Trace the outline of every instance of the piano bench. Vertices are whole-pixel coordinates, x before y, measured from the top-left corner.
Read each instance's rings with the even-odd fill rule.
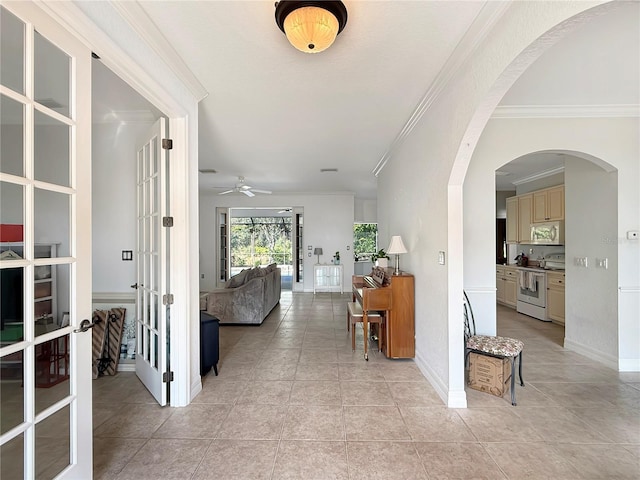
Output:
[[[355,351],[355,323],[363,323],[364,313],[360,304],[356,302],[347,302],[347,331],[351,328],[352,338],[352,350]],[[383,335],[381,331],[383,322],[383,316],[381,312],[376,312],[372,311],[367,313],[367,319],[369,324],[373,323],[379,325],[378,330],[378,350],[382,352],[382,341]],[[367,347],[368,333],[363,324],[365,348],[365,359],[368,360]]]

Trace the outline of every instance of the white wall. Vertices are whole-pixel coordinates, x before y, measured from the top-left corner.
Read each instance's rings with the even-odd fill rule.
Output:
[[[513,2],[481,45],[473,44],[473,53],[442,90],[429,91],[429,107],[388,163],[378,178],[378,220],[381,233],[401,233],[410,252],[403,256],[403,267],[416,275],[416,362],[447,404],[453,407],[465,407],[462,305],[465,265],[463,234],[463,185],[468,166],[479,138],[491,114],[501,98],[519,76],[547,49],[597,12],[591,12],[558,26],[561,22],[595,5],[581,2]],[[484,197],[478,207],[490,214],[493,233],[495,218],[495,199],[492,191],[490,198]],[[494,234],[483,235],[490,240],[492,252],[484,268],[480,257],[478,269],[494,272]],[[486,172],[484,180],[493,189],[495,167]],[[447,266],[438,265],[437,259],[439,250],[447,252]],[[481,283],[484,288],[495,287],[495,281]]]
[[[93,292],[117,292],[128,293],[132,292],[130,285],[136,283],[136,269],[135,261],[122,261],[122,250],[136,251],[136,220],[137,216],[136,195],[136,151],[141,138],[150,129],[150,124],[140,123],[113,123],[93,124],[92,141],[92,237]]]
[[[377,223],[377,201],[369,199],[360,199],[356,198],[354,204],[354,222],[369,223]]]
[[[567,319],[565,330],[565,346],[578,352],[585,351],[616,370],[618,366],[618,312],[617,289],[618,262],[617,235],[617,194],[618,172],[607,172],[598,166],[578,158],[568,158],[565,163],[565,196],[567,257],[565,297],[565,315]],[[588,257],[588,268],[574,266],[574,257]],[[608,259],[608,269],[596,268],[596,258]]]
[[[638,294],[637,287],[640,283],[640,244],[625,239],[626,230],[638,229],[640,221],[640,195],[636,187],[640,173],[639,118],[594,118],[590,119],[494,119],[487,124],[473,156],[464,184],[465,228],[464,236],[465,288],[472,291],[493,292],[493,301],[471,300],[484,328],[490,329],[495,321],[494,237],[482,235],[493,222],[493,213],[486,208],[493,200],[494,170],[523,154],[552,149],[578,152],[610,170],[615,167],[618,174],[610,173],[584,159],[568,158],[564,175],[565,183],[567,258],[566,322],[567,346],[611,364],[612,359],[640,359],[640,343],[637,308]],[[589,256],[592,262],[587,269],[576,270],[571,264],[574,256]],[[610,258],[610,270],[594,269],[595,256]],[[630,290],[627,295],[629,305],[618,304],[618,287]]]
[[[318,259],[313,253],[313,248],[322,247],[324,254],[320,259],[321,263],[330,263],[332,257],[336,251],[340,251],[344,277],[343,284],[348,286],[353,272],[353,242],[354,200],[353,195],[342,194],[330,195],[258,195],[252,198],[241,195],[227,195],[221,196],[214,193],[200,194],[200,272],[206,276],[200,279],[200,291],[206,291],[215,288],[216,270],[217,235],[215,229],[216,220],[215,215],[216,207],[282,207],[286,206],[301,207],[304,215],[303,244],[305,248],[304,277],[304,291],[313,291],[313,265]],[[307,246],[312,246],[312,250],[307,250]]]

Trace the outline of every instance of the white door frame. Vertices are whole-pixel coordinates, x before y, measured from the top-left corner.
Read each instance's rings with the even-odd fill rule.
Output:
[[[170,323],[171,332],[170,361],[174,375],[170,390],[171,406],[186,406],[201,389],[199,370],[199,357],[198,242],[197,102],[205,96],[204,89],[198,91],[193,82],[185,82],[185,75],[177,76],[162,57],[133,58],[142,49],[149,51],[149,32],[139,25],[132,24],[132,15],[126,15],[127,8],[139,9],[135,2],[109,3],[83,3],[82,8],[70,2],[41,2],[42,8],[83,41],[100,56],[103,63],[167,116],[173,145],[170,167],[170,208],[174,219],[170,251],[170,273],[174,298]],[[99,21],[108,27],[125,29],[127,35],[114,31],[111,36],[98,27]],[[138,15],[141,25],[150,20],[145,15]],[[91,11],[94,6],[100,7],[100,12]],[[156,74],[159,68],[163,70],[163,75]],[[105,7],[110,7],[109,16],[105,11]],[[139,43],[132,41],[132,34]]]

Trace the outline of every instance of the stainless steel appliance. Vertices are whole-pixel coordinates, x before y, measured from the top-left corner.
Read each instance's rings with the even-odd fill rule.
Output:
[[[544,270],[536,268],[518,268],[517,291],[517,312],[525,314],[544,321],[548,321],[546,310],[546,291],[547,287],[546,274]]]
[[[530,243],[540,245],[564,245],[564,221],[556,221],[552,222],[530,224]]]

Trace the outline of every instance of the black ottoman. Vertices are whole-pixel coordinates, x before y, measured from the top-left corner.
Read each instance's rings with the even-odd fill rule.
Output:
[[[218,375],[217,366],[219,359],[219,319],[202,311],[200,313],[200,356],[201,354],[200,370],[201,376],[206,375],[213,366],[216,377]]]

